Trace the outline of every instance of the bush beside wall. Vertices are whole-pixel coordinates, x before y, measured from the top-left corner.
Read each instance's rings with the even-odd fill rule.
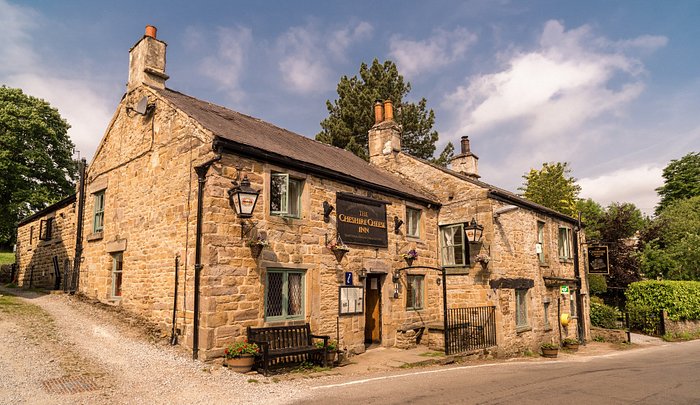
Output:
[[[662,310],[666,311],[669,319],[674,321],[683,320],[696,320],[700,319],[700,282],[694,281],[659,281],[649,280],[630,284],[625,294],[627,299],[627,306],[628,310],[640,311],[648,311],[658,313]]]

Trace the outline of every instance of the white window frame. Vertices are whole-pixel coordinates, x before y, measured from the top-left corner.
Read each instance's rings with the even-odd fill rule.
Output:
[[[271,215],[295,218],[301,218],[301,202],[304,184],[303,180],[290,177],[289,173],[271,173],[270,182],[270,213]],[[278,210],[273,210],[272,206],[273,202],[272,184],[276,179],[282,179],[283,190],[281,190],[279,203],[280,209]],[[297,191],[297,196],[292,196],[291,193],[292,187],[296,187]],[[295,206],[297,212],[293,212]]]
[[[464,234],[464,225],[460,223],[458,224],[444,225],[440,226],[441,260],[444,267],[464,267],[469,265],[468,248],[466,245],[466,238]],[[445,236],[448,229],[457,229],[457,233],[452,235],[453,236],[459,234],[461,238],[461,244],[450,243]],[[463,263],[456,263],[456,255],[454,255],[455,250],[452,251],[452,257],[450,261],[450,249],[456,249],[461,246],[462,259]]]
[[[122,287],[123,285],[123,252],[112,253],[112,259],[111,286],[111,295],[110,293],[112,299],[121,299],[123,291]],[[117,292],[117,279],[119,276],[119,289]]]
[[[527,305],[528,289],[515,289],[515,304],[516,329],[524,329],[529,327],[528,314],[527,309]]]
[[[412,207],[406,206],[406,236],[411,237],[420,238],[420,225],[422,213],[422,210]]]
[[[545,226],[546,226],[545,222],[537,220],[537,243],[540,247],[540,251],[541,252],[537,253],[539,264],[546,264],[545,245]]]
[[[425,275],[420,275],[408,274],[407,276],[406,291],[407,289],[406,298],[406,309],[413,310],[420,310],[425,308],[425,302],[424,304],[425,296]],[[413,286],[414,280],[418,281],[418,289],[415,289]]]
[[[559,258],[563,260],[568,260],[572,258],[572,253],[571,255],[572,248],[571,244],[572,236],[571,232],[572,232],[571,228],[565,227],[559,227],[558,236],[558,242]]]
[[[264,306],[264,316],[266,321],[280,321],[305,319],[305,312],[306,290],[305,286],[306,280],[306,271],[299,269],[288,269],[272,268],[267,270],[265,277]],[[277,316],[268,316],[269,282],[269,274],[283,274],[282,289],[282,295],[280,298],[282,305],[282,314]],[[289,310],[288,306],[289,296],[289,286],[288,279],[290,274],[301,274],[301,301],[300,305],[302,313],[293,315],[288,314]]]
[[[93,194],[94,198],[93,217],[93,233],[98,233],[103,232],[104,226],[104,219],[105,197],[105,190],[101,190]]]

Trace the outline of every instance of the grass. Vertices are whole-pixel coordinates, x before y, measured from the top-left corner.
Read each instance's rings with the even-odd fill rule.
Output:
[[[0,265],[2,265],[11,264],[15,262],[15,253],[11,252],[0,252]]]
[[[700,339],[700,331],[693,333],[686,332],[678,333],[668,333],[662,336],[662,340],[669,342],[687,341],[691,340]]]
[[[419,354],[419,356],[426,357],[440,357],[445,356],[445,354],[444,352],[434,351],[428,351],[430,352],[426,352]]]

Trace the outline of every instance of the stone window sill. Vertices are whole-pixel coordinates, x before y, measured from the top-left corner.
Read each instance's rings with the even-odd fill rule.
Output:
[[[532,327],[530,326],[523,326],[519,327],[516,327],[516,333],[519,334],[526,332],[532,331]]]
[[[554,329],[550,326],[545,326],[544,331],[547,332],[551,331]]]
[[[103,232],[95,232],[97,233],[93,233],[87,236],[87,239],[90,243],[90,241],[94,241],[103,239]]]

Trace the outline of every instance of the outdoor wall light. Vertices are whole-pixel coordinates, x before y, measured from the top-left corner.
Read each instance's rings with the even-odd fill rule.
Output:
[[[395,234],[399,234],[400,228],[404,222],[402,221],[404,220],[399,219],[398,216],[394,216],[394,230]]]
[[[367,276],[367,270],[363,268],[358,271],[358,276],[359,280],[364,280]]]
[[[481,241],[482,236],[484,227],[476,222],[474,216],[471,221],[464,226],[465,235],[468,241],[473,243],[477,243]]]
[[[232,181],[233,187],[227,191],[228,193],[231,204],[234,206],[239,218],[248,218],[252,217],[259,195],[260,191],[251,188],[249,179],[246,174],[240,184],[238,184],[237,180]]]
[[[334,209],[334,206],[329,203],[328,201],[324,201],[323,204],[323,208],[324,222],[328,223],[330,220],[330,215]]]

